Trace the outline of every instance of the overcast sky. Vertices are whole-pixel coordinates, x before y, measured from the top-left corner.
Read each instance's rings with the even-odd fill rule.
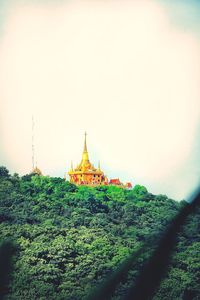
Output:
[[[88,148],[91,161],[97,166],[100,159],[102,168],[109,178],[120,178],[124,181],[145,185],[150,192],[158,194],[166,194],[170,197],[179,200],[187,197],[199,182],[200,168],[199,162],[200,136],[200,9],[199,1],[167,1],[161,0],[109,1],[39,1],[1,0],[0,9],[0,162],[12,172],[23,174],[29,173],[32,167],[31,156],[31,119],[33,114],[35,119],[35,143],[37,164],[44,174],[63,177],[69,169],[72,159],[75,165],[80,162],[83,147],[84,131],[88,132]]]

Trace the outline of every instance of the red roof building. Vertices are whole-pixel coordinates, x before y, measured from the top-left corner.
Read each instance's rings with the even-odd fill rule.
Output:
[[[132,186],[131,182],[127,182],[125,185],[126,188],[131,189],[132,187]]]
[[[109,184],[114,185],[121,185],[121,183],[119,179],[118,178],[116,179],[110,179]]]

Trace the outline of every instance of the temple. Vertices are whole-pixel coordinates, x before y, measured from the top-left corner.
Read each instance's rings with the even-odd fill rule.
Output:
[[[70,178],[70,182],[73,183],[80,185],[92,185],[94,186],[104,184],[108,184],[108,180],[104,173],[101,169],[100,166],[100,162],[97,169],[92,165],[89,159],[89,156],[87,148],[86,134],[85,132],[85,136],[84,147],[82,155],[82,159],[79,165],[74,169],[72,164],[71,163],[71,168],[68,174]]]
[[[82,155],[82,159],[79,165],[75,168],[73,168],[73,164],[71,162],[71,168],[69,172],[68,173],[70,180],[70,182],[75,184],[78,185],[87,185],[91,186],[106,185],[115,185],[124,188],[128,188],[128,189],[132,188],[132,184],[129,182],[125,184],[121,183],[121,182],[118,178],[116,179],[110,179],[110,181],[109,182],[107,177],[101,169],[100,166],[100,162],[97,169],[93,166],[89,159],[89,156],[87,148],[87,143],[86,136],[87,134],[85,133],[84,147]]]

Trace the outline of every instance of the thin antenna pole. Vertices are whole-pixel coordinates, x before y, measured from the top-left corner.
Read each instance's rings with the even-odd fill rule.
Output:
[[[32,115],[32,167],[33,171],[35,167],[35,153],[34,138],[34,118]]]

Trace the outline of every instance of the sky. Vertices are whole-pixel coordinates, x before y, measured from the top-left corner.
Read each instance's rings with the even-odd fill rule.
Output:
[[[83,148],[84,132],[87,131],[87,141],[90,160],[97,166],[100,159],[102,169],[109,178],[120,178],[122,182],[131,181],[133,185],[138,184],[145,185],[149,191],[155,194],[164,194],[176,200],[187,199],[199,182],[200,169],[199,162],[200,138],[200,1],[188,0],[139,0],[131,1],[125,0],[67,1],[5,0],[0,2],[0,164],[6,166],[12,173],[16,172],[21,175],[30,173],[32,166],[32,116],[34,116],[35,160],[44,175],[63,177],[70,167],[72,160],[75,167],[80,162]]]

